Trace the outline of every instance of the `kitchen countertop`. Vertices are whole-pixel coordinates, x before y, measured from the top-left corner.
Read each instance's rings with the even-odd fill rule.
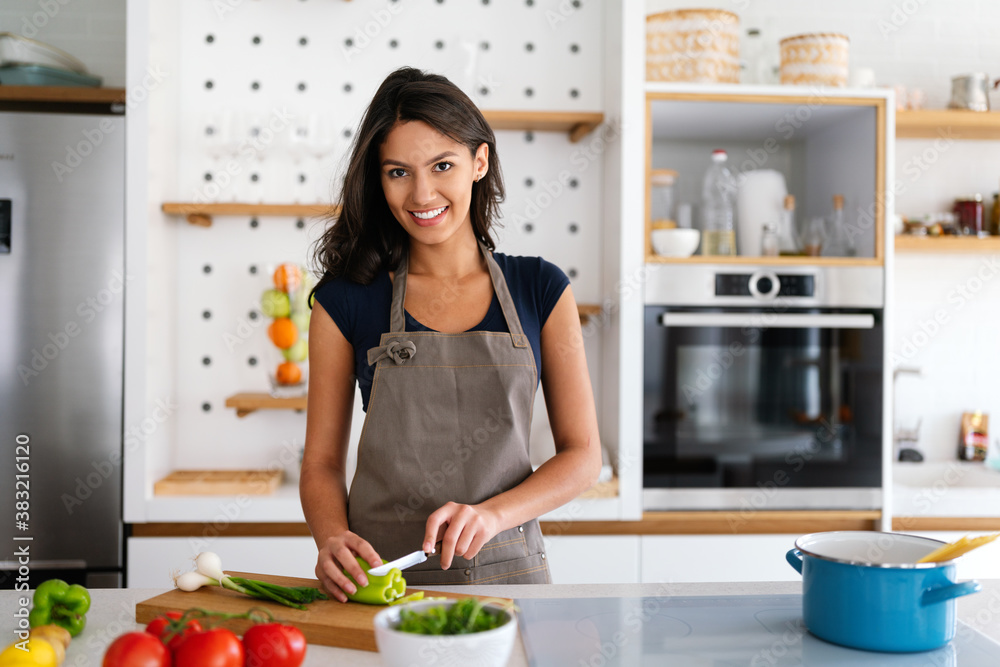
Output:
[[[1000,518],[1000,471],[987,466],[980,462],[950,461],[927,461],[919,463],[893,463],[893,513],[895,517],[933,517]]]
[[[518,598],[680,596],[801,594],[801,584],[797,582],[754,582],[750,583],[624,584],[489,586],[466,586],[438,587],[439,590]],[[162,593],[163,589],[93,589],[92,605],[85,631],[71,642],[64,667],[98,667],[106,647],[120,634],[142,628],[134,622],[134,611],[136,603]],[[1000,643],[1000,580],[982,580],[983,592],[957,599],[960,620]],[[346,664],[361,667],[382,665],[378,653],[309,645],[305,663],[307,667],[335,664]],[[25,594],[7,590],[0,592],[0,614],[5,619],[10,619],[17,606],[17,598]],[[508,667],[524,667],[528,665],[521,639],[519,638]],[[10,643],[8,634],[4,644]]]

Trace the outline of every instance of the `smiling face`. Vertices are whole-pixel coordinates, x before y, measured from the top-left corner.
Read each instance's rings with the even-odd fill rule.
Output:
[[[472,231],[470,208],[473,183],[487,171],[488,147],[483,143],[473,156],[465,145],[456,142],[422,121],[396,123],[380,148],[381,178],[384,194],[390,210],[414,242],[429,244],[441,243],[453,237],[458,230]]]

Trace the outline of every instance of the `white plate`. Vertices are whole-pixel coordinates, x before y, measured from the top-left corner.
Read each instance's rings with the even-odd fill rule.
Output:
[[[86,74],[86,68],[82,62],[69,54],[55,47],[9,32],[1,32],[0,37],[0,66],[11,65],[39,65],[68,70],[81,74]]]

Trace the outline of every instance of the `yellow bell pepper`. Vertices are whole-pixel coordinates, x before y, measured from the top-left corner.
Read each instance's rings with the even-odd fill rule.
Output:
[[[32,637],[25,641],[12,644],[0,654],[0,667],[58,667],[62,661],[51,643],[38,637]]]

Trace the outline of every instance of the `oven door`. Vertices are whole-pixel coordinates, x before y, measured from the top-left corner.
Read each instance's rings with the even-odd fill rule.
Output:
[[[710,308],[645,307],[644,378],[644,500],[646,509],[767,509],[805,508],[870,509],[881,507],[881,463],[883,416],[883,327],[881,310],[838,309]]]

